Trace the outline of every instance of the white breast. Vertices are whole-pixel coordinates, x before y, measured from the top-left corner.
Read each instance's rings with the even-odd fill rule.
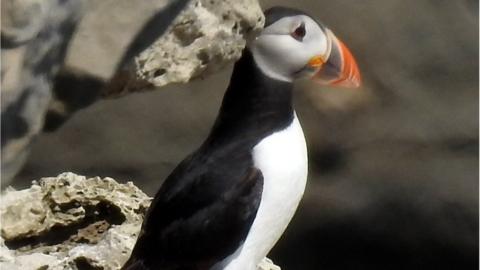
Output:
[[[308,165],[306,144],[303,132],[296,115],[290,126],[265,138],[256,145],[253,150],[254,165],[263,172],[264,184],[261,202],[255,219],[244,243],[235,253],[213,269],[238,270],[255,270],[256,266],[267,254],[283,233],[294,214],[304,192],[307,176]]]

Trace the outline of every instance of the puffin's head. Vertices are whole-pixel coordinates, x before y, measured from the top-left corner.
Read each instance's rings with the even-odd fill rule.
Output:
[[[304,13],[294,9],[282,7],[274,7],[265,11],[266,20],[264,29],[259,36],[252,40],[247,45],[254,57],[256,63],[266,75],[275,79],[286,81],[292,81],[298,78],[308,76],[318,82],[324,84],[355,88],[360,86],[361,78],[356,62],[348,48],[327,28]]]

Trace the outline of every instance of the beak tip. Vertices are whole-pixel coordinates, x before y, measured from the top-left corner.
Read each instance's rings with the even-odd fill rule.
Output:
[[[353,89],[360,88],[360,87],[362,84],[361,79],[358,77],[354,77],[352,78],[348,78],[335,83],[332,83],[332,85],[340,87]]]
[[[353,88],[359,88],[362,84],[362,80],[359,72],[357,67],[355,68],[357,68],[355,76],[354,76],[350,79],[352,87]]]

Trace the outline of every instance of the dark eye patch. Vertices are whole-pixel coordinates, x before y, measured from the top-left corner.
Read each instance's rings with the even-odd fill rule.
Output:
[[[305,23],[301,22],[303,23],[295,29],[291,34],[291,36],[299,41],[303,41],[303,37],[304,38],[306,34]]]

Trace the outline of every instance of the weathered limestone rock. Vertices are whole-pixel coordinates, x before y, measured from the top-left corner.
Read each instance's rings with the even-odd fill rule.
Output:
[[[137,238],[145,212],[152,199],[130,182],[121,185],[111,178],[88,178],[71,173],[63,173],[56,177],[43,178],[38,182],[34,182],[31,188],[19,191],[10,189],[5,191],[1,198],[0,213],[2,222],[0,244],[0,268],[12,270],[36,270],[45,269],[54,270],[101,269],[110,270],[119,269],[128,258]],[[259,265],[259,270],[280,270],[270,260],[266,259]]]
[[[164,35],[143,51],[134,59],[134,63],[120,63],[120,69],[110,84],[103,92],[103,96],[116,96],[124,93],[151,89],[152,86],[159,87],[172,83],[184,83],[196,78],[207,75],[220,69],[239,58],[248,38],[262,29],[264,22],[264,17],[257,0],[192,0],[173,22]],[[127,72],[121,68],[127,68]]]
[[[3,248],[0,259],[3,269],[39,269],[45,265],[49,265],[51,269],[76,269],[82,264],[89,264],[95,267],[106,267],[103,269],[117,269],[124,263],[133,246],[142,221],[143,216],[150,202],[150,198],[130,182],[126,184],[120,184],[110,178],[88,178],[70,173],[65,173],[53,178],[43,178],[29,189],[18,191],[8,190],[3,194],[0,212],[2,221],[1,234],[5,245],[12,249],[10,250]]]

